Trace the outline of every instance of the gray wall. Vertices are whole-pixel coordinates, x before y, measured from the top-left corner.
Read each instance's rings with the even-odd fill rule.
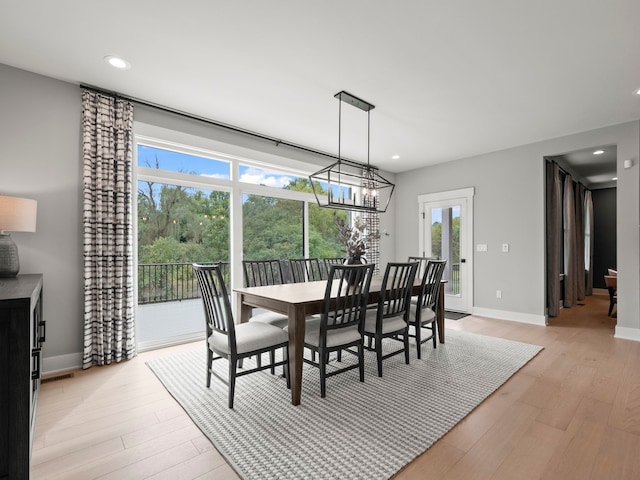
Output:
[[[498,318],[516,314],[545,316],[544,165],[543,157],[604,144],[616,144],[618,153],[617,244],[619,275],[619,295],[617,336],[640,340],[639,275],[640,256],[638,227],[640,218],[638,161],[640,146],[640,121],[622,124],[545,141],[398,174],[396,204],[403,207],[396,212],[395,232],[402,232],[396,239],[396,257],[402,258],[416,251],[418,240],[418,206],[417,199],[418,195],[475,186],[473,244],[488,244],[488,253],[473,252],[474,264],[474,310],[493,312]],[[503,243],[510,243],[510,254],[501,254],[498,246]],[[633,159],[634,167],[625,170],[622,165],[625,159]],[[502,289],[502,299],[495,299],[496,289]]]
[[[0,194],[29,197],[38,200],[37,233],[13,233],[12,237],[18,246],[21,260],[21,273],[44,273],[44,316],[47,322],[47,336],[43,351],[45,372],[52,372],[81,366],[82,356],[84,300],[83,293],[81,127],[81,90],[78,86],[0,64]],[[198,122],[143,107],[136,107],[133,112],[135,120],[229,143],[262,154],[264,160],[274,161],[285,157],[320,168],[333,162],[329,159],[255,140]],[[383,236],[381,240],[381,263],[386,263],[395,249],[392,237]],[[380,221],[382,230],[392,230],[393,215],[387,212]],[[392,181],[396,180],[393,174],[383,173]]]
[[[607,275],[607,268],[616,268],[617,262],[616,245],[617,241],[616,228],[616,188],[594,189],[592,195],[594,210],[594,240],[593,263],[594,270],[593,285],[596,288],[605,288],[604,275]]]
[[[474,243],[487,243],[490,249],[486,254],[475,254],[474,306],[489,310],[544,315],[544,218],[543,157],[575,150],[593,145],[618,144],[618,238],[619,294],[617,335],[640,339],[640,319],[639,296],[640,270],[638,225],[640,221],[638,159],[640,136],[638,121],[399,174],[386,176],[397,184],[390,210],[381,217],[381,227],[392,235],[382,237],[382,262],[415,254],[417,247],[417,195],[472,186],[476,187],[475,204]],[[44,347],[44,371],[53,371],[81,364],[83,311],[81,139],[81,93],[77,86],[9,67],[0,65],[0,193],[38,199],[37,233],[12,234],[20,250],[22,273],[43,273],[45,281],[44,315],[47,321],[47,341]],[[164,124],[176,121],[136,109],[136,119]],[[196,135],[212,131],[195,123],[187,129]],[[511,243],[511,253],[498,255],[500,243]],[[313,164],[320,160],[289,153],[290,157]],[[626,158],[634,161],[633,169],[623,170],[622,163]],[[503,299],[495,299],[495,289],[503,289]],[[246,142],[246,147],[267,149]]]
[[[44,317],[47,322],[46,337],[43,354],[45,371],[57,369],[51,362],[80,363],[82,347],[83,301],[81,166],[80,139],[81,96],[79,87],[0,64],[0,193],[37,199],[38,203],[36,233],[15,233],[11,235],[19,249],[21,273],[44,273]],[[47,357],[58,357],[53,361],[47,362]]]

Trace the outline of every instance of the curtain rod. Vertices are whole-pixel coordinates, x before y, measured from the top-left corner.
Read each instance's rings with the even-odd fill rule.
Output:
[[[162,111],[205,123],[231,131],[254,137],[266,141],[273,142],[277,148],[282,145],[299,150],[333,159],[340,160],[338,156],[279,139],[231,125],[169,107],[162,105],[153,103],[139,98],[127,96],[116,92],[85,84],[80,84],[80,88],[92,91],[97,93],[108,94],[127,101]],[[377,167],[371,167],[373,170]]]
[[[583,182],[576,179],[575,179],[573,174],[565,169],[556,161],[552,159],[546,158],[545,159],[548,163],[553,163],[557,165],[561,173],[562,173],[566,176],[568,176],[576,183],[582,185],[585,189],[589,190],[589,186],[588,188]]]

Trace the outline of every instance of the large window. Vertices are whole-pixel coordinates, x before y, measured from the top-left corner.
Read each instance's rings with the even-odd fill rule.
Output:
[[[223,262],[229,291],[242,284],[241,258],[252,260],[344,256],[343,246],[339,243],[335,215],[347,219],[347,212],[319,208],[307,175],[287,168],[270,166],[262,162],[250,163],[247,159],[146,137],[137,137],[137,161],[138,199],[137,205],[138,305],[137,319],[139,348],[143,349],[192,339],[205,331],[198,289],[192,271],[192,262]]]
[[[300,258],[304,256],[304,238],[303,234],[304,216],[304,202],[294,200],[254,195],[243,195],[243,258],[247,260],[256,260],[279,259]]]

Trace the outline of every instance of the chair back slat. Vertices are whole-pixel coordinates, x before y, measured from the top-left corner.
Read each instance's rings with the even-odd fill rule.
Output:
[[[383,279],[380,298],[378,305],[378,311],[382,313],[382,318],[404,315],[407,313],[416,273],[418,266],[417,262],[398,263],[394,262],[388,262]]]
[[[419,266],[416,274],[420,279],[424,275],[427,265],[430,260],[438,260],[437,256],[430,257],[422,256],[408,256],[408,262],[418,262]]]
[[[430,308],[435,311],[435,308],[438,301],[439,287],[443,276],[447,261],[445,260],[431,260],[427,263],[427,267],[423,275],[421,283],[421,287],[417,303],[422,309],[426,308]]]
[[[349,327],[353,325],[360,326],[365,314],[371,279],[373,274],[373,264],[351,265],[332,265],[329,271],[322,313],[320,338],[326,337],[325,332],[333,329]]]
[[[342,265],[346,262],[346,258],[342,257],[325,257],[322,262],[324,266],[323,275],[323,280],[328,278],[329,273],[331,266],[336,265]]]
[[[280,260],[243,260],[243,268],[246,287],[250,287],[272,285],[280,285],[285,283]]]
[[[222,273],[220,263],[210,265],[194,264],[192,265],[198,284],[202,299],[206,323],[207,335],[207,339],[214,331],[231,336],[230,337],[231,342],[235,342],[235,334],[233,317],[229,298]]]
[[[293,283],[300,283],[308,281],[316,281],[323,280],[322,270],[318,258],[304,258],[300,259],[289,259],[289,267]]]

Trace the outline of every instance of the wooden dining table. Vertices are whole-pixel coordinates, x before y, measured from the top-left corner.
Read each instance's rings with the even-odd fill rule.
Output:
[[[321,313],[326,289],[326,281],[309,282],[253,287],[235,288],[236,312],[239,312],[238,319],[239,323],[249,322],[253,308],[260,308],[288,315],[289,353],[289,364],[291,380],[291,400],[293,405],[299,405],[301,400],[301,390],[305,327],[305,321],[308,316]],[[445,280],[439,286],[438,303],[436,307],[436,318],[439,342],[443,344],[445,340],[444,329],[444,288]],[[378,301],[382,285],[383,275],[372,277],[370,286],[368,303],[374,303]],[[417,295],[420,289],[420,279],[416,279],[412,294]]]

